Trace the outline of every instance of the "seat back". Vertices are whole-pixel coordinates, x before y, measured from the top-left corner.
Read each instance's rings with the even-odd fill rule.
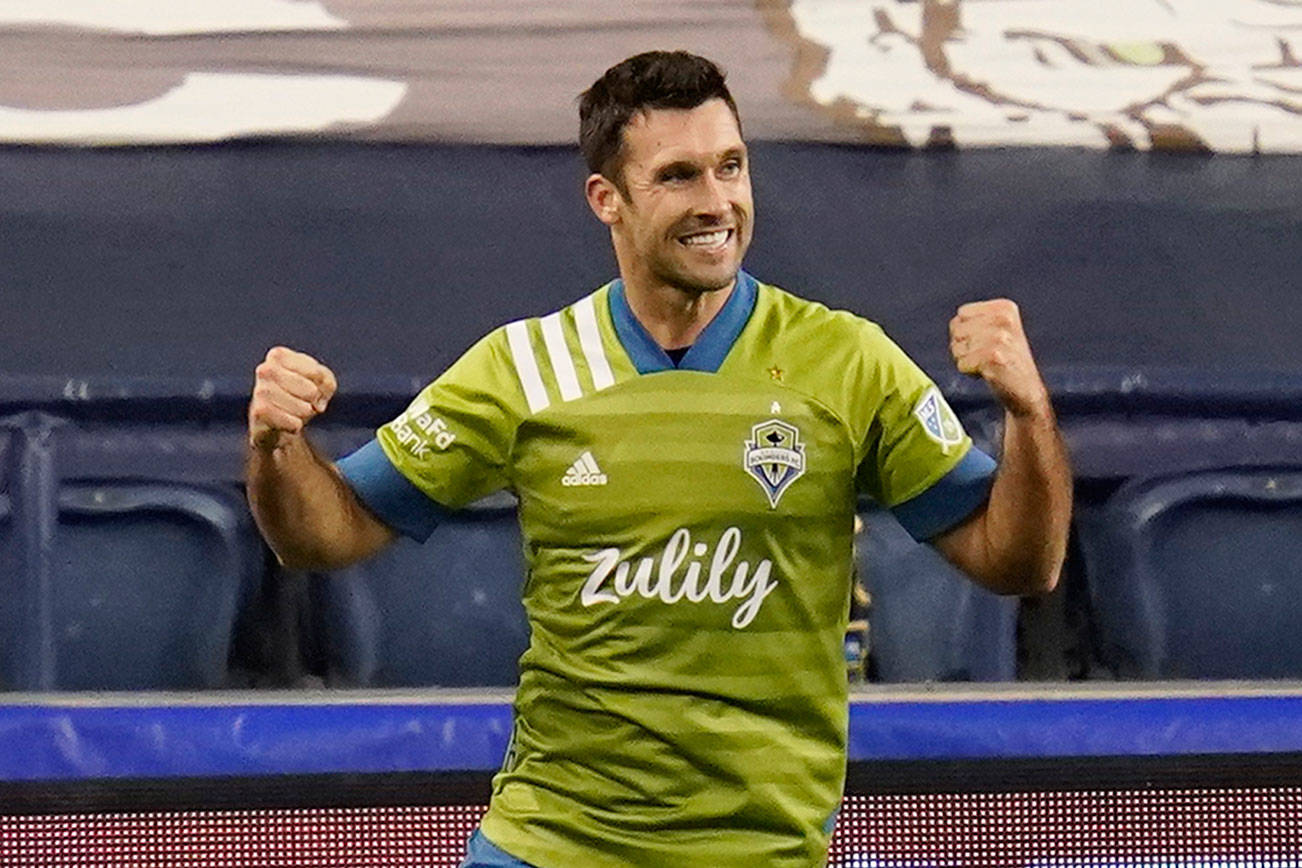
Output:
[[[1127,483],[1100,510],[1080,516],[1078,529],[1103,662],[1124,678],[1302,678],[1302,521],[1302,468],[1242,468],[1192,473]]]
[[[6,601],[0,608],[0,627],[8,638],[3,654],[6,689],[28,690],[202,689],[223,686],[236,615],[260,574],[262,558],[247,511],[237,494],[219,489],[173,484],[114,481],[84,481],[63,483],[57,490],[57,517],[47,551],[38,565],[20,556],[34,547],[15,544],[17,536],[30,530],[0,516],[0,547],[9,553],[3,558]]]
[[[333,684],[353,686],[513,686],[518,678],[517,660],[527,646],[529,633],[521,599],[524,570],[522,544],[513,501],[503,497],[487,505],[473,506],[449,516],[423,545],[404,538],[368,562],[319,578],[314,585],[321,633],[326,647],[328,680]]]
[[[886,510],[871,508],[861,512],[865,527],[858,546],[858,569],[871,596],[869,637],[875,680],[886,682],[959,681],[1007,681],[1016,679],[1016,627],[1018,599],[1000,596],[981,589],[931,547],[916,542]]]
[[[173,484],[116,482],[67,483],[60,489],[52,613],[56,652],[56,678],[59,689],[190,689],[220,687],[223,683],[237,613],[259,577],[263,561],[244,503],[234,492]]]

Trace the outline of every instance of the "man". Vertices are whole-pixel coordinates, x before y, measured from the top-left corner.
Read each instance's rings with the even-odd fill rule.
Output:
[[[1069,472],[1048,398],[1011,301],[965,304],[951,324],[951,345],[960,370],[984,376],[1007,411],[1001,468],[973,447],[935,387],[873,324],[761,284],[739,268],[754,225],[748,162],[734,103],[716,66],[692,54],[655,52],[631,58],[607,71],[582,97],[580,142],[589,167],[586,201],[611,233],[621,277],[558,313],[501,327],[472,347],[369,444],[334,466],[309,448],[302,427],[325,408],[336,388],[334,375],[309,356],[276,347],[259,367],[250,412],[249,492],[255,515],[272,548],[287,566],[335,568],[372,554],[401,533],[423,540],[444,513],[504,487],[517,493],[529,571],[523,594],[532,630],[515,705],[515,732],[486,817],[471,843],[466,866],[810,866],[822,864],[843,788],[847,715],[843,655],[856,495],[866,491],[980,582],[1003,594],[1051,589],[1063,559],[1070,502]]]

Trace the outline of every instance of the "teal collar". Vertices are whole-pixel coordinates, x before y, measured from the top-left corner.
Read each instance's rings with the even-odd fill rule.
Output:
[[[757,283],[748,273],[739,270],[735,288],[724,306],[704,329],[677,366],[649,334],[633,313],[626,299],[622,280],[613,281],[609,291],[609,305],[617,336],[639,373],[644,374],[669,370],[691,370],[712,373],[718,370],[748,321],[756,303]]]

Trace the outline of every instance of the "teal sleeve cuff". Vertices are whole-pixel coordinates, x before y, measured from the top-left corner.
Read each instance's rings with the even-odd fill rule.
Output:
[[[357,450],[335,463],[346,482],[364,505],[381,520],[396,531],[419,542],[427,540],[439,523],[449,514],[448,510],[427,496],[396,469],[375,438]]]
[[[892,508],[891,512],[916,541],[928,540],[958,525],[986,502],[998,464],[988,454],[973,446],[953,469],[930,487],[918,495]]]

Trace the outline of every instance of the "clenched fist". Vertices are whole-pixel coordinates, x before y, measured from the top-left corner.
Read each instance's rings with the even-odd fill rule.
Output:
[[[950,323],[950,349],[960,372],[980,376],[988,383],[1004,408],[1015,415],[1026,416],[1042,413],[1049,408],[1048,394],[1039,373],[1025,335],[1017,305],[1007,298],[963,304]]]
[[[249,411],[249,442],[256,448],[270,449],[276,446],[284,434],[299,435],[307,422],[324,411],[337,389],[337,380],[330,370],[312,357],[284,347],[275,347],[268,351],[264,361],[255,369],[255,381]]]

